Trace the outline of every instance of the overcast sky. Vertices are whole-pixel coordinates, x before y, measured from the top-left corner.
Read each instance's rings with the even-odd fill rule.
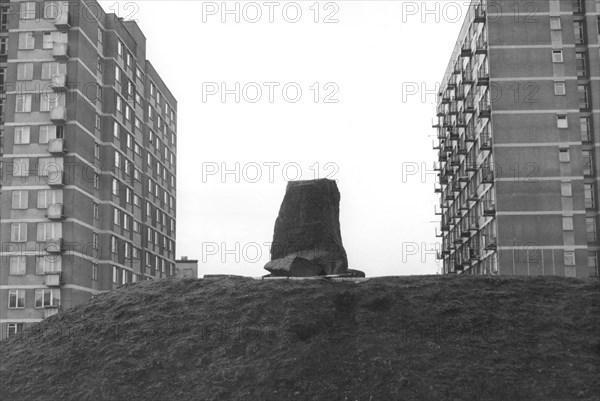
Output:
[[[438,198],[433,191],[435,182],[432,119],[435,115],[435,89],[444,73],[466,12],[465,1],[343,1],[253,2],[226,2],[233,14],[224,14],[222,2],[170,1],[101,2],[106,11],[116,11],[121,17],[137,20],[147,39],[147,56],[178,100],[177,255],[200,260],[200,274],[223,274],[264,275],[275,222],[288,179],[336,178],[341,195],[340,214],[342,236],[350,268],[362,270],[369,276],[435,274],[440,268],[433,252],[438,239],[434,234],[439,225],[434,209]],[[222,88],[230,91],[222,98]]]

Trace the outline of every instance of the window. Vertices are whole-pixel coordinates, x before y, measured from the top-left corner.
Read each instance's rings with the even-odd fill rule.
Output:
[[[569,149],[567,148],[561,148],[563,149],[559,149],[559,161],[562,162],[570,162],[570,158]]]
[[[593,184],[584,184],[584,196],[585,208],[590,209],[591,209],[595,208],[596,204],[595,203],[595,185]]]
[[[52,239],[61,238],[62,236],[62,223],[37,223],[37,242],[45,242]]]
[[[103,60],[100,55],[99,57],[98,55],[97,60],[97,70],[98,72],[102,72],[103,70]]]
[[[100,145],[96,143],[94,146],[94,155],[96,159],[99,159],[100,157]]]
[[[119,182],[115,179],[113,177],[112,184],[112,194],[116,196],[119,196]]]
[[[118,284],[119,282],[119,269],[117,266],[113,266],[113,270],[112,279],[113,283]]]
[[[127,205],[132,203],[132,190],[128,187],[126,187],[126,192],[125,190],[126,198],[125,196]]]
[[[7,326],[7,337],[5,338],[9,338],[17,334],[22,332],[24,328],[24,324],[22,323],[8,323]]]
[[[19,41],[18,48],[21,50],[29,50],[34,49],[35,42],[35,38],[33,32],[23,32],[19,33]]]
[[[582,13],[583,11],[583,7],[582,0],[572,0],[572,5],[574,14],[575,13]]]
[[[36,275],[43,275],[47,273],[56,273],[61,271],[62,258],[59,256],[36,256]]]
[[[53,139],[62,137],[62,126],[60,131],[56,125],[43,125],[45,126],[40,126],[39,130],[39,134],[38,143],[43,144],[47,143]]]
[[[38,170],[37,174],[41,177],[46,177],[55,175],[63,172],[63,158],[39,158],[38,161]]]
[[[132,55],[129,53],[127,53],[126,58],[126,66],[129,68],[131,68],[132,62]]]
[[[100,188],[99,187],[100,177],[98,173],[94,173],[93,186],[96,189]]]
[[[14,136],[14,143],[17,144],[29,144],[30,142],[30,127],[28,126],[21,126],[19,127],[15,127]]]
[[[117,82],[117,83],[121,81],[121,71],[119,67],[117,66],[115,66],[115,82]]]
[[[142,128],[142,123],[140,119],[139,118],[135,118],[135,127],[141,130]]]
[[[123,43],[120,41],[118,41],[117,46],[117,51],[118,55],[122,57],[123,55]]]
[[[25,304],[25,290],[9,290],[8,295],[8,308],[11,309],[23,309]]]
[[[130,107],[126,105],[125,108],[125,116],[126,120],[131,120],[132,112],[131,108]]]
[[[130,226],[130,217],[128,214],[124,213],[123,214],[123,227],[125,230],[129,230]]]
[[[591,125],[591,121],[590,117],[581,117],[580,120],[580,125],[582,141],[586,142],[590,142],[592,141],[592,137],[591,132],[592,134]]]
[[[574,24],[575,44],[578,45],[582,45],[586,43],[585,30],[585,25],[583,21],[574,21],[573,24]]]
[[[588,86],[584,84],[582,85],[578,85],[579,103],[579,108],[582,109],[588,109],[589,107],[589,103]]]
[[[35,308],[56,307],[60,305],[60,289],[35,289]]]
[[[114,225],[119,226],[120,224],[120,212],[119,210],[115,208],[114,210],[113,217],[113,221]]]
[[[131,149],[133,144],[133,136],[129,134],[127,136],[126,144],[127,148]]]
[[[42,44],[43,49],[51,49],[54,47],[54,43],[68,43],[68,32],[63,32],[54,31],[50,32],[45,32],[43,35],[43,46]]]
[[[43,62],[42,67],[41,79],[46,80],[50,80],[55,75],[66,74],[67,67],[66,63],[50,62]]]
[[[27,223],[12,223],[11,226],[11,242],[26,242],[27,240]]]
[[[118,139],[119,138],[120,130],[120,125],[115,121],[113,124],[113,136]]]
[[[587,75],[587,56],[585,52],[577,52],[576,55],[576,64],[577,76],[582,77],[588,76]]]
[[[122,101],[121,97],[117,95],[116,98],[116,109],[118,112],[122,112]]]
[[[563,96],[566,95],[566,87],[564,82],[557,82],[555,83],[554,84],[554,89],[555,95],[559,96]]]
[[[25,177],[29,176],[29,159],[27,158],[14,158],[13,161],[13,176],[16,177]]]
[[[140,223],[134,220],[133,219],[133,223],[132,230],[136,233],[140,233]]]
[[[95,119],[95,128],[99,130],[101,129],[101,118],[99,114],[96,114]],[[99,97],[98,99],[100,99]]]
[[[19,63],[17,66],[17,80],[32,80],[33,78],[33,63]]]
[[[111,253],[116,254],[117,254],[118,249],[117,244],[117,239],[115,236],[111,236],[111,242],[110,247]]]
[[[26,273],[26,257],[24,256],[11,256],[9,260],[10,267],[9,274],[12,275],[25,275]]]
[[[28,191],[26,190],[14,190],[16,191],[12,191],[12,209],[27,209],[28,207]]]
[[[150,96],[153,97],[155,96],[155,87],[153,83],[150,83]]]
[[[550,20],[551,30],[560,30],[561,28],[561,21],[560,17],[551,17]]]
[[[584,150],[582,151],[583,161],[583,174],[586,175],[593,175],[593,155],[592,151],[588,150]]]
[[[37,208],[41,209],[45,209],[52,204],[63,204],[63,194],[62,190],[39,190],[38,193],[37,204]]]
[[[557,127],[565,129],[568,128],[568,123],[567,116],[565,115],[557,115]]]
[[[560,50],[554,50],[552,53],[552,59],[554,63],[562,63],[563,61],[563,52]]]
[[[141,199],[138,195],[134,194],[133,195],[133,204],[136,206],[140,207],[141,205]]]
[[[62,4],[58,2],[53,1],[51,2],[46,2],[44,5],[44,18],[46,19],[50,19],[54,20],[58,18],[62,12],[68,12],[68,10],[63,10],[62,8]]]
[[[92,246],[94,249],[98,249],[99,247],[99,234],[97,233],[93,233],[92,236]]]
[[[28,1],[26,2],[21,2],[20,5],[20,18],[24,20],[29,19],[35,19],[36,15],[36,2]]]
[[[52,109],[56,107],[65,105],[65,97],[59,94],[55,93],[42,93],[40,96],[41,100],[40,109],[41,112],[48,112]]]
[[[598,253],[595,251],[592,251],[588,252],[588,266],[591,278],[592,277],[597,277],[599,276],[598,271]]]
[[[586,222],[587,242],[590,243],[596,243],[597,241],[597,235],[596,218],[594,217],[588,217],[587,219],[586,217]]]
[[[563,220],[563,230],[568,231],[572,231],[573,229],[573,218],[571,217],[563,217],[562,222]]]
[[[98,26],[97,33],[97,41],[98,45],[102,44],[103,42],[103,32],[101,28],[99,27]]]
[[[120,169],[121,165],[121,154],[117,151],[115,151],[114,164],[114,166],[117,170]]]
[[[17,94],[16,97],[16,112],[31,112],[32,99],[32,95],[30,94]]]
[[[565,266],[574,266],[575,264],[575,252],[571,251],[565,251],[564,254],[564,262]]]
[[[94,264],[92,264],[92,270],[91,274],[92,276],[92,280],[96,281],[98,278],[98,265]]]
[[[98,203],[94,203],[93,206],[93,218],[96,220],[100,219],[99,218],[99,205]]]

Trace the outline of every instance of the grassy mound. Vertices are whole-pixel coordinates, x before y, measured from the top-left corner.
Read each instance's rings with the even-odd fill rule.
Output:
[[[600,282],[554,278],[430,277],[379,278],[362,283],[319,281],[256,281],[249,279],[165,280],[141,282],[94,298],[90,302],[53,317],[0,344],[0,400],[150,400],[337,401],[454,400],[600,400]]]

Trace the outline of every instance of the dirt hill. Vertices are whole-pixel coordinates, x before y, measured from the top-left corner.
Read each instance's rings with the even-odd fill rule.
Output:
[[[363,283],[318,281],[256,281],[251,279],[167,280],[141,282],[94,298],[90,302],[53,317],[0,344],[0,398],[4,400],[146,400],[343,401],[442,400],[600,400],[600,282],[553,278],[430,277],[378,278]]]

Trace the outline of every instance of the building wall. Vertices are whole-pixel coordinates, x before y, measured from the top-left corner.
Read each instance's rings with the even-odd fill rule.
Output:
[[[22,2],[11,1],[8,14],[8,56],[6,82],[6,127],[3,146],[2,190],[0,194],[0,236],[2,243],[0,278],[0,309],[1,339],[7,336],[9,325],[34,323],[45,317],[86,301],[97,292],[110,290],[120,285],[145,279],[166,277],[175,274],[175,202],[176,124],[177,102],[156,71],[145,58],[145,38],[135,23],[122,21],[113,14],[105,14],[96,2],[35,2],[34,19],[24,19],[21,13]],[[51,112],[41,110],[42,98],[56,92],[50,85],[54,77],[42,76],[43,63],[60,62],[66,70],[66,84],[57,94],[66,109],[65,121],[51,120]],[[55,221],[61,230],[62,247],[52,255],[37,235],[38,226]],[[39,193],[50,189],[60,191],[63,205],[62,215],[51,221],[47,208],[38,208]],[[44,33],[66,32],[69,54],[64,58],[43,47]],[[65,152],[51,153],[50,143],[40,143],[41,126],[52,126],[61,131]],[[43,289],[52,289],[60,298],[59,307],[35,307],[35,292]],[[57,178],[60,172],[65,180],[54,184],[38,172],[39,159],[56,157],[49,169],[51,178]],[[36,260],[50,260],[60,260],[53,269],[60,271],[60,283],[52,283],[54,272],[36,270]],[[9,308],[9,291],[25,290],[25,308]],[[26,242],[15,242],[11,236],[12,225],[26,222],[28,232]],[[19,35],[31,31],[36,39],[34,49],[19,49]],[[16,112],[16,103],[19,95],[32,95],[31,112]],[[13,209],[13,193],[17,191],[28,191],[28,201],[23,209]],[[25,274],[10,272],[11,258],[25,256],[26,264]],[[23,157],[29,161],[29,174],[26,178],[15,175],[15,167]],[[15,131],[30,126],[29,143],[15,143]],[[33,63],[32,77],[18,77],[19,64]],[[59,18],[46,18],[45,7],[56,4]]]
[[[598,228],[598,143],[600,80],[600,53],[598,43],[600,2],[595,0],[577,1],[517,1],[515,2],[473,1],[443,82],[438,106],[440,149],[440,184],[442,219],[444,273],[537,275],[542,274],[581,277],[597,275]],[[466,102],[457,95],[463,91],[468,95],[473,93],[474,112],[466,112]],[[579,21],[585,22],[585,41],[579,41],[574,29]],[[490,79],[469,84],[461,70]],[[580,104],[579,85],[587,85],[588,103]],[[590,118],[589,136],[583,136],[580,122],[582,118]],[[490,115],[481,115],[481,99],[490,104]],[[578,72],[577,56],[586,58],[586,70]],[[483,134],[490,134],[490,147],[481,148]],[[491,173],[490,184],[482,184],[481,176],[486,174],[486,167]],[[562,51],[562,60],[553,59],[553,51]],[[556,91],[555,84],[564,84],[564,95]],[[559,118],[564,117],[568,125],[559,129]],[[451,199],[452,189],[456,186],[456,202]],[[556,19],[560,17],[560,26],[550,24]],[[477,166],[469,171],[463,166],[472,164]],[[465,120],[464,127],[457,123],[462,116]],[[468,226],[475,227],[462,236]],[[490,264],[485,263],[486,256],[492,259]],[[573,9],[579,2],[582,10]],[[464,53],[463,47],[472,48]]]

